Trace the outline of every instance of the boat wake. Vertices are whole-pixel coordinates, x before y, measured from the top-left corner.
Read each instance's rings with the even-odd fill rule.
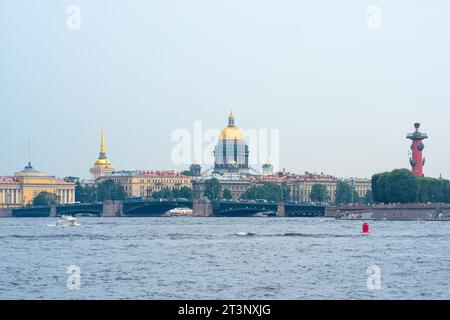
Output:
[[[74,224],[67,225],[61,224],[48,224],[45,226],[50,227],[63,227],[76,226],[80,226],[82,225],[78,223],[74,223]]]

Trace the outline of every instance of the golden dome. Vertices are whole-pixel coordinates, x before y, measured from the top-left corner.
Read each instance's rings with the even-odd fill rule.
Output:
[[[226,127],[221,131],[219,139],[222,140],[244,140],[244,135],[242,131],[239,128],[235,127]]]
[[[219,138],[221,140],[233,140],[243,141],[244,139],[244,133],[240,129],[235,126],[234,121],[234,116],[231,112],[228,119],[228,126],[221,131]]]
[[[110,165],[111,163],[108,158],[104,159],[98,158],[95,163],[95,165]]]

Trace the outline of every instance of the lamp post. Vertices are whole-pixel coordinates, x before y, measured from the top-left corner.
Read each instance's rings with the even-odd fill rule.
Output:
[[[352,205],[354,205],[354,195],[355,183],[355,179],[352,177],[350,180],[352,184],[350,185],[352,185],[351,194],[352,201]]]

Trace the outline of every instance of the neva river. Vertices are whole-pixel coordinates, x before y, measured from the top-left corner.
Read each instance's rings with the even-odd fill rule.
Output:
[[[174,217],[170,218],[79,218],[80,227],[54,227],[55,218],[18,218],[0,219],[0,299],[400,299],[450,299],[450,222],[413,222],[379,221],[370,223],[371,235],[360,235],[362,221],[338,221],[320,218],[205,218]],[[367,267],[377,265],[381,271],[381,289],[369,290],[367,286]],[[75,290],[67,288],[67,268],[70,264],[80,267],[80,288]]]

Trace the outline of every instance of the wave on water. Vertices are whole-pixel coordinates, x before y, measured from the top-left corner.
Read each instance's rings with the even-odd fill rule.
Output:
[[[72,225],[62,225],[52,224],[48,224],[45,226],[52,227],[64,227],[62,228],[66,227],[81,226],[81,224],[77,223],[76,223]]]
[[[0,236],[0,239],[20,239],[31,240],[46,239],[50,240],[55,239],[63,239],[68,238],[72,239],[76,238],[80,239],[101,240],[109,240],[113,238],[110,236],[101,235],[97,234],[69,234],[64,233],[62,234],[55,234],[33,235],[15,235],[17,234],[9,235],[4,235]]]
[[[166,235],[172,240],[181,239],[200,238],[211,238],[214,236],[212,235],[206,234],[202,234],[184,233],[171,233]]]
[[[349,234],[345,235],[341,234],[309,234],[301,233],[289,232],[285,233],[265,234],[258,234],[250,232],[239,232],[232,235],[235,236],[239,236],[244,237],[248,236],[257,237],[295,237],[316,238],[327,238],[354,237],[354,235]]]

